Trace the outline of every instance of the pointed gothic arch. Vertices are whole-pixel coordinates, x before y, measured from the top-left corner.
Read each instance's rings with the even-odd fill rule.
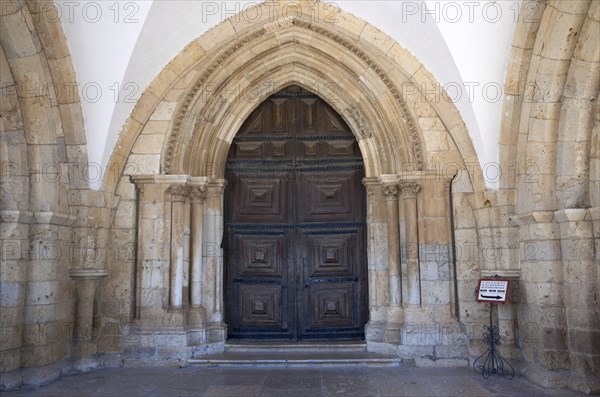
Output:
[[[162,166],[162,173],[202,175],[202,163],[212,163],[216,178],[221,176],[228,147],[241,124],[257,105],[286,85],[297,84],[309,90],[318,91],[352,128],[361,144],[368,176],[399,173],[408,163],[416,170],[425,170],[422,143],[416,123],[398,89],[375,62],[364,51],[350,45],[334,33],[295,18],[276,35],[268,35],[266,29],[248,33],[228,48],[223,49],[203,71],[201,75],[192,85],[178,109],[164,151]],[[340,64],[332,54],[339,54],[346,62]],[[204,152],[192,151],[196,147],[206,148]]]

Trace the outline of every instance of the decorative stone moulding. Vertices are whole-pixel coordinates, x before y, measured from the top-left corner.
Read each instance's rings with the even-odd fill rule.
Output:
[[[521,269],[481,269],[481,276],[485,278],[501,277],[504,278],[513,278],[518,279],[521,275]]]
[[[176,110],[169,135],[166,142],[161,168],[161,174],[174,174],[183,170],[177,169],[177,160],[182,156],[180,152],[184,146],[187,130],[194,129],[195,117],[190,117],[194,107],[200,100],[199,96],[204,86],[213,76],[229,59],[260,40],[270,33],[270,29],[266,27],[236,40],[235,44],[213,55],[213,61],[203,69],[202,73],[187,92],[184,99]],[[413,158],[417,169],[422,171],[425,166],[424,150],[418,127],[406,101],[401,92],[381,65],[374,61],[371,56],[349,41],[330,30],[301,19],[291,19],[282,25],[280,21],[272,25],[279,30],[293,29],[307,31],[327,39],[336,44],[345,51],[361,60],[378,78],[391,94],[396,103],[409,139]],[[359,108],[355,106],[351,106],[340,112],[355,123],[355,131],[359,140],[370,139],[373,135],[372,129]],[[224,106],[223,98],[217,98],[217,103],[204,110],[204,120],[213,123],[216,116],[214,112]]]
[[[84,268],[69,269],[69,277],[75,280],[92,279],[90,280],[96,279],[100,279],[109,275],[109,271],[104,269]]]

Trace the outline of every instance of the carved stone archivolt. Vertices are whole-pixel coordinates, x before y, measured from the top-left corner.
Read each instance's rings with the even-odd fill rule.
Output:
[[[299,19],[289,19],[284,27],[277,24],[277,29],[291,29],[298,28],[311,31],[329,39],[340,45],[362,60],[370,69],[374,71],[395,99],[401,112],[401,118],[404,122],[413,154],[413,159],[418,169],[422,169],[424,164],[422,144],[416,123],[404,99],[390,77],[384,71],[373,59],[355,45],[329,30],[306,21]],[[269,29],[261,29],[242,38],[215,57],[213,62],[209,64],[187,94],[176,112],[171,131],[163,158],[162,173],[169,174],[180,170],[174,170],[174,161],[178,155],[177,151],[180,146],[179,142],[182,137],[182,131],[186,117],[188,117],[194,105],[198,102],[197,98],[200,93],[215,71],[228,61],[231,57],[243,48],[269,33]],[[355,132],[361,140],[372,137],[373,131],[357,106],[350,106],[343,112],[353,123],[357,129]],[[214,103],[209,114],[214,116]],[[206,117],[214,119],[211,115]],[[186,126],[186,131],[190,126]]]
[[[346,109],[345,113],[354,123],[358,129],[355,133],[359,134],[359,140],[371,138],[372,134],[372,131],[368,123],[358,109],[354,106],[351,106]]]

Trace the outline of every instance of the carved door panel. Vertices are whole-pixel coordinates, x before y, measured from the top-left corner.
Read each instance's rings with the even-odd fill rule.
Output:
[[[363,339],[366,319],[365,197],[362,182],[364,172],[358,144],[344,121],[322,99],[297,87],[290,87],[271,97],[257,108],[244,124],[234,140],[229,155],[226,174],[227,183],[225,204],[225,282],[226,316],[229,338],[302,340]]]

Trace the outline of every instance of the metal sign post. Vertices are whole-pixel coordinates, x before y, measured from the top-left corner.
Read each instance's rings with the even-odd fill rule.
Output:
[[[500,339],[499,327],[493,325],[493,308],[495,304],[507,302],[509,285],[510,281],[501,279],[480,279],[477,291],[477,301],[489,303],[490,307],[489,318],[490,322],[484,333],[484,339],[488,344],[488,349],[474,361],[473,366],[474,370],[479,373],[486,379],[491,375],[501,375],[507,379],[512,379],[515,374],[514,368],[510,364],[499,352],[496,347]]]

